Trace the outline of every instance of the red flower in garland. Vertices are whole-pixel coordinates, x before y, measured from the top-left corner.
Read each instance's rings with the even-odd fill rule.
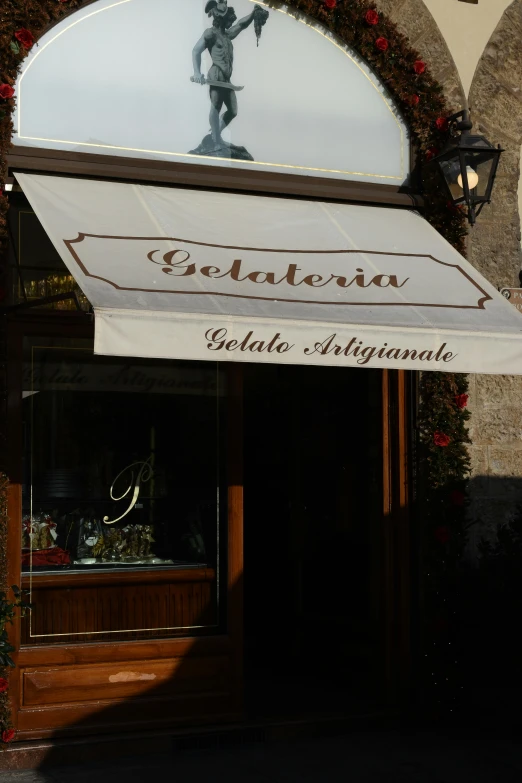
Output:
[[[10,743],[14,738],[15,734],[15,730],[11,728],[3,731],[1,736],[2,742],[6,743]]]
[[[426,64],[422,61],[418,60],[414,62],[413,68],[416,74],[420,75],[424,73],[426,68]]]
[[[427,162],[428,161],[429,161],[435,157],[438,153],[439,151],[436,147],[432,147],[427,150],[425,154]]]
[[[456,205],[452,202],[448,200],[446,203],[447,209],[457,214],[462,211],[460,205]]]
[[[437,541],[442,544],[446,544],[450,539],[450,532],[448,527],[444,526],[439,526],[434,530],[434,535]]]
[[[451,501],[453,505],[460,507],[464,505],[465,501],[465,495],[462,491],[458,490],[453,490],[450,496]]]
[[[383,37],[378,37],[375,42],[375,45],[379,50],[383,52],[387,51],[388,47],[389,47],[389,43],[387,39]]]
[[[379,14],[374,9],[370,9],[366,12],[365,17],[365,21],[370,25],[374,25],[378,24],[379,20]]]
[[[17,31],[15,33],[15,38],[22,44],[25,49],[29,50],[33,46],[34,42],[34,38],[31,32],[27,29],[22,27]]]
[[[331,10],[335,8],[337,5],[337,0],[324,0],[324,4],[327,8]]]
[[[420,99],[419,95],[411,95],[409,99],[410,104],[414,107],[418,105],[420,101]]]
[[[451,441],[450,437],[446,434],[439,431],[436,431],[433,436],[433,440],[436,446],[443,447],[448,446]]]
[[[13,97],[15,91],[13,87],[5,82],[0,85],[0,98],[7,100]]]
[[[4,693],[8,690],[9,686],[8,680],[2,677],[0,677],[0,693]]]
[[[449,122],[447,118],[443,117],[439,117],[435,120],[435,124],[438,130],[444,132],[448,130],[449,126]]]
[[[454,399],[456,404],[459,409],[463,409],[467,407],[469,396],[469,395],[464,393],[462,394],[456,395]]]

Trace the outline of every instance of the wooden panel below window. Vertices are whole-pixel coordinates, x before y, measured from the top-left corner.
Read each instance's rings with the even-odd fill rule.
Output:
[[[228,657],[192,657],[188,657],[159,661],[130,661],[81,667],[62,667],[50,669],[23,670],[23,696],[22,707],[65,705],[80,702],[109,702],[138,697],[153,699],[175,698],[189,694],[226,693],[227,689]]]
[[[229,638],[222,636],[204,637],[120,643],[59,645],[52,647],[26,647],[21,652],[17,679],[21,696],[17,726],[19,739],[64,735],[72,735],[128,729],[163,727],[235,720],[239,718],[233,657]]]
[[[191,571],[171,573],[171,580],[167,581],[163,573],[161,583],[156,584],[154,572],[135,575],[135,583],[129,583],[129,574],[122,574],[121,584],[113,573],[107,585],[101,576],[99,585],[89,575],[86,582],[84,575],[33,576],[31,599],[33,608],[22,624],[22,644],[26,645],[148,638],[187,634],[187,629],[216,627],[217,622],[215,576],[211,569],[201,569],[197,580]]]

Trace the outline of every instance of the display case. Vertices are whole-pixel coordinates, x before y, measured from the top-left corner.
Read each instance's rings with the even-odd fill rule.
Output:
[[[220,569],[226,538],[223,459],[225,376],[217,365],[95,356],[91,339],[25,338],[24,348],[23,385],[22,584],[28,591],[32,608],[23,626],[23,644],[30,645],[179,636],[220,631]]]

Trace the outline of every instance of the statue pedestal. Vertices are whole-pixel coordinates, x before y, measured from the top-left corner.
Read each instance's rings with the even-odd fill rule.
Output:
[[[245,147],[228,144],[224,142],[215,143],[209,133],[202,141],[197,148],[190,150],[189,153],[190,154],[221,158],[226,158],[249,161],[255,160],[246,149]]]

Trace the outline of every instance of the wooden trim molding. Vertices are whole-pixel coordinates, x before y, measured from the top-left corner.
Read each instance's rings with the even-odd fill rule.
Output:
[[[180,657],[190,654],[199,655],[223,655],[231,653],[231,643],[228,636],[221,635],[209,636],[188,636],[175,638],[109,642],[105,641],[94,644],[90,642],[58,645],[23,647],[19,653],[19,668],[32,667],[71,665],[93,665],[110,661],[151,660]]]
[[[215,570],[211,568],[188,568],[156,569],[152,568],[148,570],[106,571],[97,570],[68,573],[59,571],[55,572],[39,573],[33,572],[32,579],[29,573],[22,573],[22,588],[26,589],[32,585],[33,589],[56,588],[67,588],[109,585],[113,586],[128,585],[159,584],[183,582],[213,582],[215,578]]]
[[[291,197],[343,201],[400,207],[423,208],[423,198],[411,188],[291,174],[198,165],[77,152],[56,150],[47,150],[20,146],[14,148],[8,159],[10,176],[16,172],[110,179],[116,181],[209,189],[230,190],[238,192],[261,193]]]

